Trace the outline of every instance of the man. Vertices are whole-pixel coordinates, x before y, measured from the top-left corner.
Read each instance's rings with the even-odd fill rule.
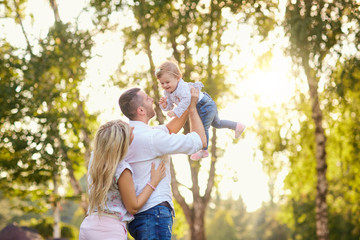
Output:
[[[191,155],[206,146],[206,137],[203,125],[196,109],[196,104],[198,99],[199,91],[193,88],[191,90],[191,103],[187,112],[180,117],[172,119],[168,124],[155,127],[154,128],[148,125],[149,120],[155,116],[155,112],[153,108],[153,99],[138,88],[132,88],[123,93],[119,99],[120,108],[124,115],[130,119],[129,124],[134,127],[134,138],[132,143],[129,148],[128,153],[125,159],[131,166],[134,174],[133,176],[136,188],[137,196],[149,182],[150,178],[151,163],[154,161],[157,165],[164,160],[166,167],[166,176],[158,185],[148,200],[136,215],[134,215],[135,219],[128,224],[128,232],[137,240],[155,240],[165,239],[170,240],[173,222],[174,208],[172,200],[171,186],[170,161],[168,155],[181,153]],[[190,122],[190,133],[185,135],[183,134],[177,134],[184,124],[188,115]]]

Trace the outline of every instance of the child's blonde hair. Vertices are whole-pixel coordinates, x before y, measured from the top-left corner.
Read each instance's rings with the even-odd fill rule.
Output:
[[[91,181],[89,184],[89,214],[96,211],[100,213],[103,211],[107,201],[107,194],[112,185],[117,165],[121,162],[127,153],[130,139],[129,125],[121,120],[113,120],[101,125],[96,134],[94,144],[93,159],[89,168],[88,174],[90,175]]]
[[[175,61],[171,61],[170,60],[163,62],[155,71],[155,75],[158,79],[162,76],[164,72],[170,73],[174,75],[179,78],[182,78],[182,75],[178,65]]]

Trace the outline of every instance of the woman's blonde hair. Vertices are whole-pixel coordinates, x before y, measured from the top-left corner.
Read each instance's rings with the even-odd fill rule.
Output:
[[[89,184],[89,213],[96,211],[100,213],[103,211],[107,201],[107,194],[112,185],[117,165],[120,163],[127,153],[129,144],[130,136],[129,125],[121,120],[113,120],[101,125],[96,134],[94,144],[93,159],[89,168],[88,173],[90,175],[91,181]]]

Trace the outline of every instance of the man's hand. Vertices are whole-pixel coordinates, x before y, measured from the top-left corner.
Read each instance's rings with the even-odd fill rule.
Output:
[[[201,139],[204,148],[205,147],[207,146],[207,141],[204,127],[202,122],[198,114],[196,106],[198,102],[199,94],[199,90],[195,88],[191,87],[190,91],[191,95],[191,102],[189,108],[189,109],[190,131],[198,133]]]
[[[173,111],[169,111],[167,114],[168,116],[172,118],[175,117],[176,117],[176,115]]]
[[[190,90],[191,96],[191,102],[189,106],[189,107],[190,112],[192,110],[196,110],[196,105],[198,101],[199,95],[199,89],[193,87],[192,86]]]
[[[163,108],[165,109],[167,106],[167,97],[161,97],[159,103],[162,107]]]

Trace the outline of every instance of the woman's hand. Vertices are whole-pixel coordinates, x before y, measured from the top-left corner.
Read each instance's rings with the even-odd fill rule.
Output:
[[[151,177],[150,186],[144,188],[141,193],[137,197],[135,191],[135,187],[131,172],[129,169],[125,169],[119,178],[118,183],[119,191],[123,202],[128,212],[132,214],[136,214],[146,202],[154,191],[153,187],[156,187],[161,180],[166,176],[165,169],[165,165],[162,161],[159,165],[157,169],[155,169],[155,164],[156,163],[152,162],[151,171]]]
[[[156,163],[152,162],[151,171],[151,180],[150,182],[155,188],[161,180],[166,176],[165,169],[165,165],[163,161],[162,160],[157,169],[155,169],[155,164]]]

